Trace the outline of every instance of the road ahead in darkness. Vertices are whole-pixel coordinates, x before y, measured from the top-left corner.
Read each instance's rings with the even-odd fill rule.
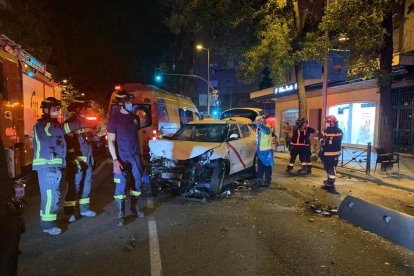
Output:
[[[282,175],[283,165],[278,163],[273,172],[273,183],[269,189],[237,189],[229,198],[216,200],[203,204],[181,200],[177,197],[162,195],[155,198],[149,196],[145,198],[147,216],[143,219],[130,219],[124,228],[114,227],[115,209],[112,202],[113,180],[110,163],[96,173],[92,197],[92,206],[100,214],[95,218],[84,218],[66,226],[63,234],[57,237],[48,236],[40,231],[39,220],[39,199],[37,187],[32,186],[29,192],[28,207],[25,213],[27,232],[22,236],[19,275],[410,275],[414,275],[414,257],[412,253],[377,236],[353,226],[334,216],[328,217],[320,216],[310,210],[309,205],[319,202],[336,205],[339,197],[319,189],[323,173],[315,169],[314,175],[301,179]]]

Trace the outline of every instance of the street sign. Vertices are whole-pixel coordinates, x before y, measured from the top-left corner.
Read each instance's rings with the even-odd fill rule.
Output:
[[[220,99],[216,99],[215,101],[215,105],[218,106],[222,105],[221,104],[221,100]]]

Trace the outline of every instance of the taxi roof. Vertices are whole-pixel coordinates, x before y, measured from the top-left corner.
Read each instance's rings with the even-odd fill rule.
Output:
[[[242,120],[236,120],[236,118],[232,118],[228,118],[223,120],[216,120],[212,118],[207,118],[202,120],[189,122],[188,124],[222,124],[237,123],[241,123],[246,124],[251,123],[251,121],[247,119],[249,122]],[[238,119],[245,119],[243,118],[237,118]]]

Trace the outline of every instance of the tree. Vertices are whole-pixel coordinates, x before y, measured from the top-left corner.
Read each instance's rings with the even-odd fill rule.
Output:
[[[306,56],[303,47],[306,36],[310,32],[316,31],[321,18],[320,12],[323,8],[324,0],[305,1],[281,0],[255,1],[241,1],[223,0],[207,1],[183,0],[179,9],[174,12],[169,20],[170,28],[177,31],[187,28],[191,28],[195,36],[204,34],[208,40],[214,43],[214,47],[219,48],[221,53],[241,57],[243,61],[240,65],[240,78],[246,81],[251,81],[257,78],[264,69],[268,67],[273,84],[281,84],[286,82],[286,76],[294,70],[299,89],[298,94],[300,116],[306,117],[307,113],[305,87],[302,72],[302,61]]]
[[[329,37],[320,38],[317,44],[324,45],[325,50],[331,48],[347,49],[351,51],[351,66],[350,68],[354,78],[364,78],[377,77],[380,95],[380,146],[387,152],[391,152],[393,145],[392,115],[391,96],[392,70],[393,46],[393,22],[399,21],[403,20],[404,8],[404,0],[349,0],[345,1],[336,1],[328,7],[327,12],[323,19],[321,26],[321,33]],[[322,41],[329,41],[327,44]]]

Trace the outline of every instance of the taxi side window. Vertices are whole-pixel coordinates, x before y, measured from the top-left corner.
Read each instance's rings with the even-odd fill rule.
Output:
[[[238,138],[240,138],[240,134],[237,124],[230,124],[228,137],[230,138],[231,135],[236,134],[237,134]]]
[[[251,136],[250,135],[250,131],[248,126],[244,124],[242,125],[240,125],[240,130],[243,138]]]
[[[193,121],[193,112],[191,110],[179,109],[180,121],[181,127],[185,126],[188,123],[192,121]]]

